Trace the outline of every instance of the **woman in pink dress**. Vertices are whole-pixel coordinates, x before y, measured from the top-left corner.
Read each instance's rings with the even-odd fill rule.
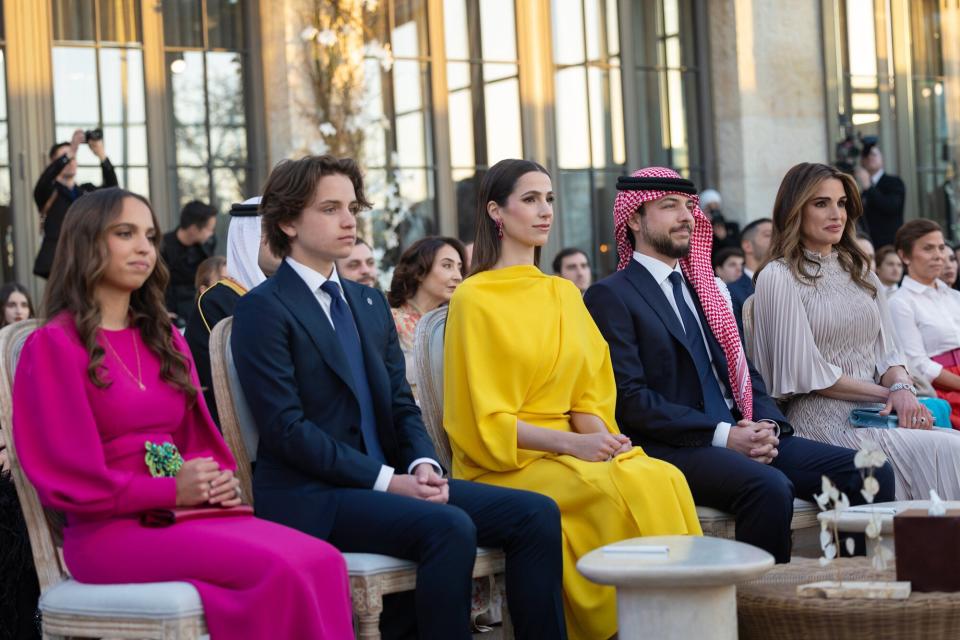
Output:
[[[66,216],[44,302],[45,324],[33,333],[24,346],[14,383],[14,438],[23,467],[45,506],[66,513],[63,553],[73,578],[88,583],[190,582],[199,590],[211,638],[353,638],[346,566],[341,555],[329,544],[286,527],[222,509],[241,504],[233,457],[209,417],[188,350],[180,334],[172,328],[162,302],[169,272],[157,259],[160,237],[155,216],[145,198],[114,188],[90,193],[73,204]],[[208,515],[159,528],[143,527],[139,517],[145,510],[206,507]]]

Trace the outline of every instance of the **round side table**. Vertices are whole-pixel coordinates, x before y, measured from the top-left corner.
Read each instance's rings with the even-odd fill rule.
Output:
[[[680,536],[631,538],[593,551],[580,558],[577,569],[589,579],[600,584],[616,586],[617,592],[619,640],[654,638],[660,640],[685,640],[696,637],[717,640],[733,640],[737,639],[736,584],[756,578],[772,568],[775,560],[769,553],[747,544],[720,538]],[[645,553],[655,547],[667,548],[667,553]]]

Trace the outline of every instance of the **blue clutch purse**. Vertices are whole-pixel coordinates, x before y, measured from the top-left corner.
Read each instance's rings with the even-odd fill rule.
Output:
[[[883,409],[883,405],[878,405],[874,407],[868,407],[856,408],[851,411],[849,420],[854,427],[861,428],[897,428],[898,424],[898,418],[894,413],[886,416],[882,416],[878,413]]]
[[[883,409],[883,405],[877,404],[872,406],[862,407],[851,410],[849,421],[855,428],[897,428],[899,423],[898,417],[894,414],[882,416],[878,413]],[[934,428],[951,429],[948,411],[944,417],[940,404],[946,401],[933,398],[919,398],[918,400],[931,411],[934,417]]]

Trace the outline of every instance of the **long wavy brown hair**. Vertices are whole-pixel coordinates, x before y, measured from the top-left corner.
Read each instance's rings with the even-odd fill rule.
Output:
[[[754,276],[754,281],[766,265],[781,258],[785,261],[794,277],[803,284],[814,285],[820,277],[820,264],[805,253],[801,233],[804,207],[814,198],[821,183],[829,179],[837,179],[842,183],[846,198],[846,220],[841,239],[834,247],[838,254],[838,261],[854,282],[872,295],[876,296],[876,288],[869,280],[869,259],[856,242],[856,221],[861,217],[863,210],[858,188],[852,177],[830,166],[818,163],[801,163],[791,168],[784,177],[777,194],[773,212],[773,232],[770,252]]]
[[[86,194],[71,205],[65,216],[42,306],[43,322],[48,322],[62,312],[68,312],[73,318],[78,334],[90,357],[87,373],[92,383],[103,389],[110,385],[102,376],[104,350],[97,340],[101,319],[101,310],[94,294],[109,264],[109,251],[107,243],[107,228],[121,215],[125,199],[132,198],[144,203],[150,211],[155,231],[153,243],[157,253],[156,265],[144,284],[130,295],[130,324],[139,330],[144,343],[161,360],[161,378],[172,386],[183,391],[192,399],[196,399],[197,391],[190,378],[188,360],[172,343],[171,325],[164,301],[164,294],[169,278],[169,271],[159,256],[160,232],[156,217],[148,201],[140,195],[118,188],[108,188]]]

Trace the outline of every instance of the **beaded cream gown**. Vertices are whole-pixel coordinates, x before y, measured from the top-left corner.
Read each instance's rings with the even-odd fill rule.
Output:
[[[800,283],[783,260],[772,262],[759,273],[754,301],[754,338],[749,346],[751,359],[763,377],[771,396],[784,402],[784,412],[799,436],[858,450],[866,439],[876,442],[887,455],[895,471],[897,500],[927,499],[934,488],[943,499],[960,500],[960,431],[933,430],[856,428],[848,422],[851,409],[876,403],[833,399],[814,392],[833,386],[842,374],[876,384],[889,367],[906,364],[896,345],[894,331],[883,286],[872,272],[868,276],[878,291],[875,297],[855,283],[839,261],[836,252],[824,257],[808,251],[806,255],[819,264],[820,278],[813,284]]]

